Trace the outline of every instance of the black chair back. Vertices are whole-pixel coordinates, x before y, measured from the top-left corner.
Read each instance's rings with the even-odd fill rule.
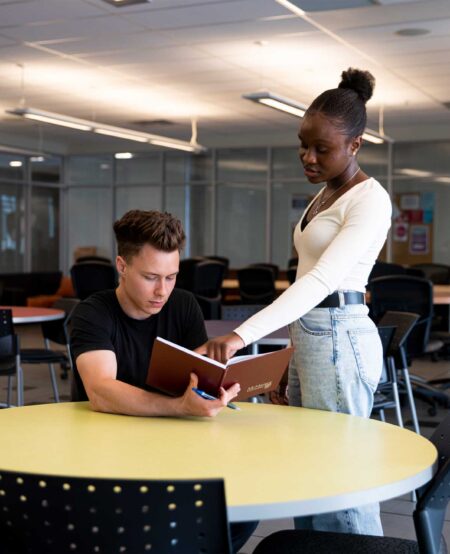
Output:
[[[148,551],[160,554],[194,554],[202,553],[231,554],[223,480],[217,479],[193,481],[166,481],[80,478],[0,471],[0,540],[7,553],[22,554],[63,554],[77,552],[84,554],[92,552],[109,553],[143,553]]]
[[[293,268],[297,268],[298,264],[298,257],[291,257],[288,261],[288,269]]]
[[[286,271],[286,275],[288,280],[290,284],[293,284],[295,282],[297,273],[297,268],[295,267],[291,267]]]
[[[111,259],[102,256],[92,255],[87,255],[85,256],[81,256],[77,258],[75,263],[94,262],[99,262],[103,263],[112,264],[112,263]]]
[[[0,375],[3,376],[16,374],[16,357],[19,351],[18,344],[18,339],[14,332],[12,317],[12,311],[9,309],[0,309]]]
[[[112,289],[116,288],[117,284],[117,279],[115,267],[113,265],[99,262],[85,262],[74,264],[70,270],[75,293],[79,299],[83,300],[92,294],[101,290]]]
[[[242,303],[247,304],[269,304],[276,298],[275,279],[272,269],[261,267],[247,267],[237,271],[239,283],[239,290]]]
[[[179,268],[179,272],[177,276],[176,283],[176,287],[179,288],[191,291],[193,291],[194,283],[194,269],[197,264],[205,260],[203,257],[195,257],[191,258],[187,258],[180,260]]]
[[[68,325],[73,311],[80,301],[78,298],[62,298],[57,300],[53,303],[52,308],[62,310],[66,313],[64,319],[44,322],[41,323],[41,327],[44,339],[46,339],[58,344],[65,345],[65,346],[69,344],[69,338]]]
[[[207,260],[197,263],[193,268],[193,286],[192,293],[200,295],[209,298],[216,298],[221,295],[221,290],[224,273],[226,268],[224,264],[214,261]]]
[[[424,353],[429,340],[433,314],[433,285],[431,281],[423,278],[404,275],[390,276],[376,278],[369,282],[368,288],[371,296],[370,303],[370,313],[374,320],[378,321],[388,311],[408,312],[418,314],[420,317],[409,336],[407,346],[408,354],[413,357]]]
[[[275,281],[277,278],[278,280],[279,272],[279,266],[275,264],[262,262],[260,263],[256,263],[252,264],[251,263],[249,267],[258,267],[271,269],[273,272]]]
[[[419,270],[423,272],[424,276],[435,284],[444,284],[442,285],[450,284],[450,266],[444,264],[430,263],[424,263],[422,264],[414,264],[411,268]]]

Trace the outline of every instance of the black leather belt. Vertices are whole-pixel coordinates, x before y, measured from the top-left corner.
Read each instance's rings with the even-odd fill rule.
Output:
[[[351,304],[365,304],[365,297],[364,293],[356,291],[335,291],[324,299],[324,300],[317,305],[316,308],[331,308],[340,307],[344,305]]]

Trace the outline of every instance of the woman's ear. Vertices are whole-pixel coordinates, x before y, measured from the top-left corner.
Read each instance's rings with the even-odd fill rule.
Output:
[[[361,146],[362,142],[362,136],[357,136],[359,137],[354,137],[351,141],[350,148],[351,146],[351,152],[353,156],[356,156]]]

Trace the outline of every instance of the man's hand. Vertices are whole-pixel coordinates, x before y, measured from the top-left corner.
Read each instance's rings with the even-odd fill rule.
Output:
[[[232,386],[228,389],[220,388],[218,400],[208,400],[203,398],[193,391],[193,388],[198,386],[198,378],[195,373],[191,373],[190,382],[183,396],[179,398],[179,415],[184,416],[189,416],[212,417],[216,416],[232,399],[236,397],[240,390],[240,385],[237,383]]]
[[[208,341],[194,351],[222,363],[226,363],[236,352],[245,346],[243,341],[240,336],[235,333],[230,333],[230,334],[214,338]]]

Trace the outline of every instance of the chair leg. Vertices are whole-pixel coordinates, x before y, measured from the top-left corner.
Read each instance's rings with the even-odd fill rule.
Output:
[[[401,368],[401,372],[403,377],[408,398],[409,405],[411,412],[411,417],[413,424],[414,429],[416,433],[420,434],[420,430],[417,415],[410,379],[408,368]]]
[[[58,403],[60,402],[59,395],[58,387],[55,373],[54,366],[53,364],[49,364],[49,368],[51,380],[53,391],[55,402]]]
[[[400,427],[404,427],[403,422],[401,411],[399,394],[398,389],[397,383],[395,382],[392,387],[395,403],[395,409],[397,422]]]
[[[379,412],[379,416],[381,421],[384,422],[386,421],[385,414],[383,409],[380,409]]]
[[[7,402],[6,400],[7,407],[11,407],[12,401],[12,384],[13,378],[12,376],[8,376],[7,393]]]
[[[17,406],[24,406],[24,392],[23,375],[23,371],[20,362],[20,356],[16,356],[16,376],[17,398]]]

